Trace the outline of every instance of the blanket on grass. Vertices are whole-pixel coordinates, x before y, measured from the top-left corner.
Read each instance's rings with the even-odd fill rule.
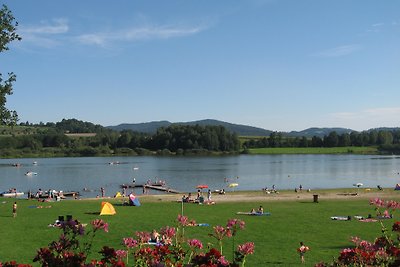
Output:
[[[243,215],[258,216],[268,216],[272,214],[269,212],[260,213],[256,212],[255,213],[249,212],[238,212],[235,214],[239,215]]]

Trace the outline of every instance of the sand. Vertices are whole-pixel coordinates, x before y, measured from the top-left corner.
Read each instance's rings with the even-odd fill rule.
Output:
[[[360,189],[350,188],[348,189],[316,190],[298,192],[290,191],[281,191],[277,193],[273,193],[267,194],[262,191],[246,191],[228,192],[224,195],[220,195],[217,193],[212,193],[212,199],[215,203],[226,202],[257,202],[280,201],[293,201],[297,200],[313,202],[315,198],[314,195],[318,195],[318,201],[333,199],[353,200],[360,199],[365,199],[367,200],[375,198],[390,199],[396,199],[400,198],[400,191],[395,191],[394,189],[386,188],[384,190],[372,189]],[[139,195],[141,201],[147,201],[151,202],[160,201],[179,201],[183,195],[175,194],[170,194],[168,195]],[[207,192],[204,192],[203,196],[207,196]]]

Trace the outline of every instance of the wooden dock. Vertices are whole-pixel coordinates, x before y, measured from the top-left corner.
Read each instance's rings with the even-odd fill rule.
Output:
[[[154,190],[161,191],[168,193],[180,194],[182,192],[180,192],[176,190],[165,186],[157,185],[139,184],[123,184],[119,186],[122,188],[141,188],[150,189]]]

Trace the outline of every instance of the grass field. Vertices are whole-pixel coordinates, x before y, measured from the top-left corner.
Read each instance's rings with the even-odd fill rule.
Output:
[[[250,154],[347,154],[351,153],[358,154],[377,154],[377,147],[331,147],[333,148],[325,147],[319,147],[321,148],[313,147],[308,147],[306,148],[263,148],[249,149]]]
[[[363,223],[356,220],[346,221],[332,221],[330,216],[349,216],[374,214],[374,210],[367,199],[355,197],[351,200],[345,199],[324,199],[324,194],[321,190],[319,203],[313,203],[312,194],[304,198],[281,201],[272,201],[265,195],[257,201],[241,202],[219,202],[215,205],[184,204],[184,214],[200,223],[208,223],[211,227],[189,227],[185,229],[186,237],[199,238],[204,244],[216,242],[207,235],[212,232],[212,227],[218,225],[225,225],[229,218],[238,218],[246,221],[246,228],[238,233],[236,243],[251,241],[255,242],[255,254],[248,257],[246,266],[300,266],[299,257],[296,251],[300,241],[304,241],[311,249],[306,255],[306,266],[310,266],[322,260],[329,261],[338,256],[341,249],[351,246],[350,236],[358,236],[364,239],[371,240],[380,234],[380,223]],[[18,200],[18,213],[17,218],[12,218],[11,210],[14,199],[0,199],[0,261],[16,260],[21,263],[31,263],[38,248],[46,246],[60,235],[60,230],[47,226],[56,220],[59,215],[71,215],[83,223],[87,223],[99,217],[100,206],[101,200],[76,200],[46,203],[42,203],[32,200]],[[167,225],[172,226],[176,225],[175,219],[181,211],[181,204],[170,200],[141,198],[142,206],[138,207],[121,206],[122,200],[110,199],[109,201],[114,204],[117,214],[113,216],[101,216],[109,225],[109,233],[100,232],[96,238],[93,250],[89,258],[97,258],[97,252],[104,245],[122,249],[121,241],[123,237],[134,236],[135,231],[150,231]],[[252,208],[256,208],[262,204],[265,211],[271,212],[271,216],[246,216],[236,215],[236,211],[248,211]],[[224,253],[231,260],[231,238],[224,243]],[[390,219],[384,223],[390,228],[395,219]],[[259,191],[251,194],[261,194]],[[44,207],[35,208],[40,205]]]

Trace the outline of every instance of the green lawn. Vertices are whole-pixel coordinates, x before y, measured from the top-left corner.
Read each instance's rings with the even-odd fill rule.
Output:
[[[212,206],[191,204],[184,204],[184,214],[200,223],[209,223],[211,227],[188,227],[185,231],[187,237],[200,239],[204,244],[216,242],[207,235],[212,231],[212,225],[225,225],[229,218],[240,218],[246,222],[246,229],[239,232],[236,239],[237,244],[252,240],[255,244],[255,254],[248,257],[247,266],[299,266],[299,258],[296,251],[300,241],[304,241],[311,249],[306,255],[307,267],[322,260],[328,261],[337,256],[342,248],[351,246],[350,236],[358,236],[368,240],[372,240],[381,233],[379,223],[363,223],[355,220],[349,221],[332,221],[331,216],[363,215],[374,214],[374,209],[369,205],[368,200],[325,200],[320,196],[320,203],[314,203],[310,200],[284,201],[269,201],[253,203],[218,203]],[[66,201],[51,203],[40,203],[33,200],[18,200],[18,213],[17,218],[12,218],[11,212],[13,199],[0,199],[0,261],[16,260],[21,263],[31,263],[37,249],[46,246],[60,235],[60,229],[48,227],[48,224],[52,223],[61,215],[71,215],[83,223],[88,223],[94,219],[99,218],[100,200],[88,200]],[[134,236],[135,231],[150,231],[167,225],[174,226],[176,217],[181,211],[181,204],[167,201],[152,202],[142,201],[142,206],[138,207],[121,206],[121,201],[113,199],[109,201],[114,204],[117,214],[113,216],[101,216],[109,225],[109,233],[100,232],[95,241],[93,252],[90,258],[97,257],[97,252],[104,244],[116,248],[122,248],[121,241],[123,237]],[[236,215],[236,211],[248,211],[263,204],[265,211],[271,212],[272,216],[246,216]],[[224,254],[230,259],[231,238],[224,245]],[[394,219],[384,222],[390,227]],[[31,208],[40,205],[44,208]]]
[[[288,148],[282,147],[284,148],[265,148],[247,149],[252,154],[345,154],[349,153],[360,154],[377,154],[377,147],[331,147],[333,148],[326,147],[316,148],[318,147],[296,148]]]

